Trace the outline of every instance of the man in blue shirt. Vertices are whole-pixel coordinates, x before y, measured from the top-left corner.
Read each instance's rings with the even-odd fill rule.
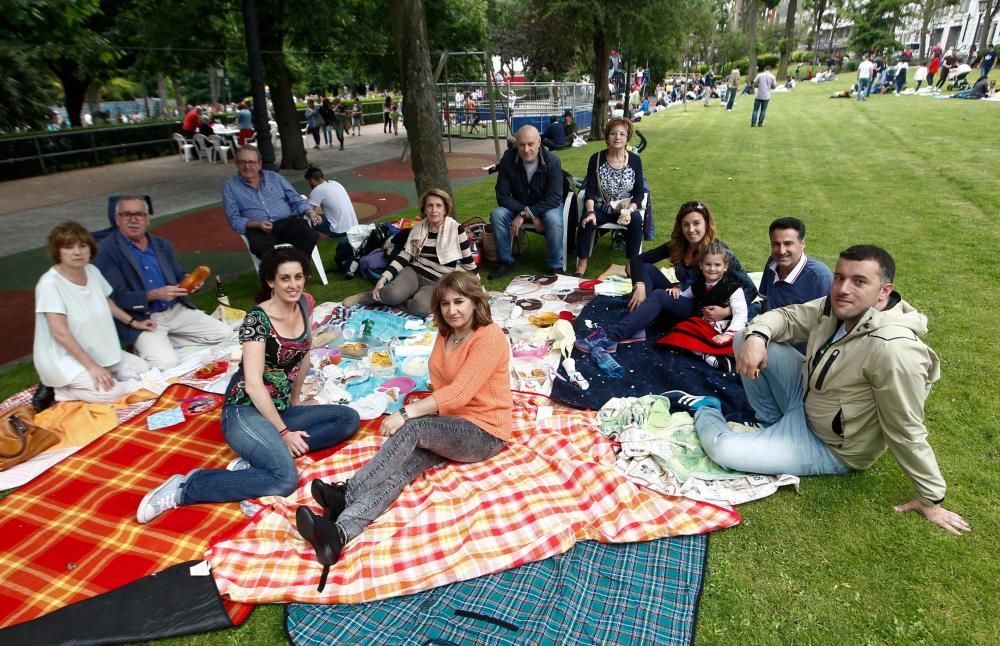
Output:
[[[566,137],[564,125],[558,117],[550,117],[550,122],[542,134],[542,143],[548,150],[553,151],[562,149],[566,147]]]
[[[993,44],[990,44],[986,52],[983,53],[980,65],[980,77],[988,77],[990,72],[996,61],[997,57],[997,53]]]
[[[293,245],[309,257],[319,237],[310,224],[318,224],[322,219],[311,211],[307,201],[278,173],[261,169],[261,156],[255,147],[244,146],[237,151],[235,161],[239,173],[226,181],[223,190],[223,200],[224,210],[231,227],[238,233],[245,236],[251,253],[260,258],[278,244],[285,243]],[[310,220],[297,216],[308,215]]]
[[[789,305],[803,303],[829,295],[832,282],[832,272],[825,264],[818,260],[806,256],[804,252],[805,242],[805,224],[795,217],[785,217],[774,220],[769,227],[769,235],[771,243],[771,255],[766,262],[759,291],[763,302],[762,312]]]
[[[191,292],[178,286],[187,273],[176,261],[173,245],[167,239],[147,234],[149,218],[145,199],[135,196],[124,196],[118,199],[115,210],[116,231],[101,241],[94,263],[114,290],[111,295],[114,302],[136,320],[152,319],[156,324],[156,329],[145,331],[135,329],[130,325],[115,321],[120,341],[126,346],[134,345],[135,353],[155,367],[168,370],[179,363],[172,341],[177,340],[179,345],[215,345],[226,341],[234,332],[229,326],[197,309],[187,296]],[[200,284],[191,289],[196,292]]]

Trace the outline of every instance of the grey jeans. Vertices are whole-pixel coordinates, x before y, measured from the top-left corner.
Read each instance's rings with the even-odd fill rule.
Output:
[[[435,282],[419,274],[411,267],[407,266],[402,269],[394,279],[383,287],[380,294],[382,304],[399,307],[413,314],[426,317],[432,313],[431,301]],[[371,292],[367,292],[359,301],[359,305],[376,305],[380,303],[374,299]]]
[[[347,483],[346,498],[347,506],[337,521],[347,541],[359,535],[395,501],[406,486],[422,473],[448,460],[466,463],[480,462],[496,455],[507,443],[462,418],[443,416],[425,416],[408,421],[392,436],[386,440],[374,458],[362,467]]]

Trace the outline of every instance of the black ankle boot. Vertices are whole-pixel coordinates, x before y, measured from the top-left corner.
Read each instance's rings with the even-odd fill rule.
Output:
[[[324,517],[334,522],[346,508],[346,483],[340,483],[328,484],[319,479],[314,479],[311,484],[311,493],[316,502],[324,508]]]
[[[296,513],[296,526],[303,539],[310,543],[314,550],[318,561],[323,567],[319,585],[318,592],[322,592],[325,588],[330,566],[337,562],[345,542],[338,527],[334,522],[315,514],[307,506],[300,506]]]

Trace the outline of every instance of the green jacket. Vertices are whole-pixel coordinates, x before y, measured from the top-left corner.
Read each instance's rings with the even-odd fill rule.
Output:
[[[746,329],[746,333],[761,332],[774,342],[796,342],[807,340],[806,359],[803,365],[806,416],[811,430],[849,467],[859,470],[869,468],[887,447],[913,483],[920,498],[931,503],[939,503],[945,497],[946,485],[928,441],[924,418],[924,404],[931,387],[940,377],[939,358],[918,338],[927,331],[927,318],[893,292],[885,310],[869,309],[846,336],[823,349],[842,323],[832,315],[829,297],[777,309],[756,317]]]

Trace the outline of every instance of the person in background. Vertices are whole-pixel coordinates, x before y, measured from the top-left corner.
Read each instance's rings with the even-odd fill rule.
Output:
[[[770,66],[765,66],[764,71],[758,74],[753,81],[753,84],[756,89],[755,98],[751,119],[751,127],[763,127],[765,117],[772,91],[776,88],[776,80],[774,76],[770,71]]]
[[[331,180],[326,180],[322,171],[315,167],[310,167],[305,174],[305,178],[312,189],[308,199],[310,207],[321,216],[318,223],[313,222],[316,230],[330,237],[343,237],[350,228],[358,224],[358,218],[348,193],[341,183]]]
[[[549,124],[542,134],[542,144],[550,151],[560,150],[566,147],[566,137],[564,128],[560,119],[553,115],[549,120]]]
[[[253,135],[254,129],[251,112],[245,102],[241,102],[238,107],[237,116],[237,124],[239,129],[238,140],[240,146],[244,146]]]

